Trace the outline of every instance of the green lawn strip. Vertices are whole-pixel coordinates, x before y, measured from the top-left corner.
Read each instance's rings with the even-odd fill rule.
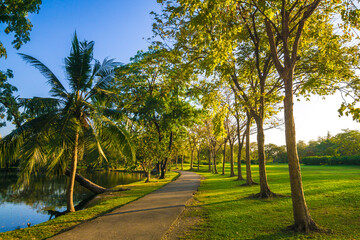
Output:
[[[105,197],[99,199],[95,204],[88,208],[61,216],[52,220],[27,228],[12,231],[3,233],[0,233],[0,239],[46,239],[68,229],[85,221],[87,221],[111,211],[116,208],[128,203],[134,201],[176,179],[179,174],[175,172],[168,172],[166,179],[158,180],[160,179],[154,179],[149,183],[145,183],[141,181],[125,185],[120,185],[115,188],[129,188],[132,190],[111,193],[107,193]]]
[[[360,239],[360,166],[302,166],[302,172],[305,195],[310,212],[314,220],[323,228],[332,232],[322,233],[298,234],[287,230],[287,226],[293,224],[292,207],[288,169],[287,164],[267,165],[268,178],[270,187],[273,192],[284,195],[286,197],[265,200],[253,199],[248,197],[259,192],[259,186],[246,187],[240,186],[246,181],[235,181],[236,177],[229,177],[229,169],[227,165],[225,175],[206,173],[207,166],[202,166],[199,173],[207,179],[202,181],[198,192],[195,196],[195,203],[201,207],[201,216],[204,220],[199,227],[186,235],[186,239]],[[254,180],[258,183],[258,166],[252,166]]]

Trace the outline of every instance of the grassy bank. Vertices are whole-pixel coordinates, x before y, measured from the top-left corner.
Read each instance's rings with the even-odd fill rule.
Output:
[[[201,225],[187,235],[184,239],[306,239],[360,239],[360,166],[302,166],[302,172],[305,195],[310,212],[314,220],[323,228],[332,231],[324,233],[297,234],[287,231],[287,227],[293,223],[288,168],[285,163],[284,165],[267,165],[268,179],[271,190],[276,193],[284,195],[286,197],[266,200],[252,199],[248,197],[259,192],[259,186],[245,187],[240,186],[245,181],[235,181],[235,177],[228,177],[230,169],[226,169],[226,175],[206,173],[207,166],[203,166],[199,173],[206,178],[202,182],[198,192],[195,196],[197,201],[195,205],[201,207],[200,215],[203,219]],[[252,166],[254,180],[258,182],[258,166]]]
[[[95,204],[88,208],[72,213],[67,214],[46,222],[28,228],[16,230],[10,232],[0,233],[0,239],[45,239],[55,235],[60,232],[73,227],[78,224],[85,221],[90,220],[96,217],[137,199],[159,188],[175,179],[179,174],[174,172],[169,172],[166,179],[160,180],[154,179],[149,183],[145,183],[142,181],[137,182],[126,185],[119,185],[117,188],[123,187],[132,189],[129,191],[116,192],[99,195]]]

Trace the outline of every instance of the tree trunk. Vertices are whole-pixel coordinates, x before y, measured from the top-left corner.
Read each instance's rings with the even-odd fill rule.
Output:
[[[275,197],[276,196],[273,192],[272,193],[268,185],[266,170],[265,149],[264,145],[265,141],[264,131],[263,126],[263,119],[255,116],[255,120],[257,125],[257,132],[258,152],[259,167],[260,185],[260,193],[256,194],[256,197],[263,198]]]
[[[239,144],[239,146],[237,160],[238,176],[237,180],[244,180],[243,175],[242,177],[241,162],[241,151],[243,147],[243,143]]]
[[[75,181],[77,182],[83,187],[87,189],[96,194],[100,194],[106,192],[113,191],[112,189],[108,189],[98,185],[88,179],[77,173],[75,175]],[[66,176],[71,177],[71,173],[70,169],[66,169],[65,174]],[[116,191],[125,190],[127,189],[125,189],[121,189],[119,190]]]
[[[214,148],[213,157],[213,163],[214,173],[217,174],[218,174],[217,164],[216,159],[216,151]]]
[[[296,142],[296,138],[295,123],[293,115],[293,72],[289,71],[285,80],[284,78],[285,88],[284,110],[285,124],[286,144],[289,170],[292,200],[293,206],[294,220],[295,222],[293,226],[291,226],[295,231],[304,232],[308,232],[312,230],[319,230],[316,224],[311,217],[306,203],[304,194],[303,189],[300,165],[297,151]]]
[[[190,170],[193,170],[193,166],[194,154],[194,150],[196,149],[192,149],[191,152],[191,157],[190,166]]]
[[[250,150],[250,130],[251,118],[248,113],[247,115],[247,119],[246,134],[246,172],[246,184],[245,182],[244,186],[250,186],[256,184],[253,180],[252,177],[251,167]]]
[[[178,156],[176,156],[175,159],[175,168],[177,171],[178,167]]]
[[[241,152],[243,147],[244,139],[244,135],[242,139],[241,137],[240,130],[240,120],[237,116],[236,120],[237,122],[237,129],[238,147],[237,162],[238,172],[238,176],[237,180],[244,180],[243,175],[242,177],[241,162]]]
[[[234,144],[233,142],[229,141],[230,151],[230,167],[231,165],[230,173],[230,177],[234,177],[235,176],[234,169]]]
[[[165,159],[160,162],[160,175],[159,179],[165,179],[165,176],[167,168],[168,162],[168,158],[166,157]],[[171,150],[173,138],[173,132],[171,132],[170,135],[169,140],[168,151],[170,152]],[[170,163],[171,165],[171,160]]]
[[[160,173],[160,162],[157,162],[155,165],[156,171],[158,176]]]
[[[181,161],[181,170],[183,170],[184,156],[182,156]]]
[[[197,153],[198,157],[198,167],[197,165],[198,169],[199,172],[200,168],[200,147],[198,150],[198,155]]]
[[[76,172],[78,156],[78,150],[79,134],[79,130],[77,129],[75,134],[74,147],[70,170],[70,177],[68,185],[67,194],[67,212],[75,212],[75,210],[73,200],[73,195],[74,187]]]
[[[210,172],[212,171],[211,164],[211,147],[209,146],[208,162],[208,167],[209,165],[208,172]]]
[[[225,175],[225,169],[226,155],[226,145],[227,141],[225,140],[224,144],[223,157],[222,171],[222,175]]]
[[[167,166],[168,158],[166,158],[160,162],[160,175],[159,179],[165,179],[166,169],[167,171]]]
[[[145,172],[146,176],[146,180],[145,183],[146,183],[150,182],[151,172],[152,171],[147,171]]]
[[[282,57],[284,66],[283,67],[277,54],[277,51],[271,24],[268,20],[265,20],[265,25],[272,57],[274,64],[284,83],[285,87],[284,110],[286,143],[290,180],[294,219],[295,223],[292,227],[295,231],[306,232],[319,230],[315,223],[311,217],[307,207],[303,190],[300,166],[296,144],[296,137],[295,124],[293,110],[293,81],[294,71],[297,59],[297,51],[301,37],[301,35],[305,22],[317,7],[321,1],[320,0],[316,0],[305,10],[307,14],[303,16],[299,23],[291,51],[288,49],[290,32],[289,27],[290,17],[290,13],[285,10],[285,6],[283,6],[282,21],[282,39],[284,48]]]

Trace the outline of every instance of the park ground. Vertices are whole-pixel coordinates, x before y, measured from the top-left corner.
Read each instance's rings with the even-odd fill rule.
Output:
[[[170,238],[195,239],[342,239],[360,239],[360,166],[302,166],[303,181],[306,199],[313,219],[325,230],[321,233],[297,234],[286,229],[293,222],[288,169],[287,164],[269,164],[267,167],[269,184],[272,191],[285,197],[263,200],[255,199],[250,196],[259,192],[259,186],[243,187],[244,181],[236,181],[236,177],[229,177],[229,166],[226,167],[226,175],[206,173],[208,166],[201,166],[200,171],[194,171],[202,176],[201,185],[193,200],[177,223],[188,223],[187,219],[196,224],[189,224],[185,227],[176,226],[172,230],[177,234],[169,234]],[[0,239],[42,239],[50,237],[83,222],[108,212],[118,207],[135,200],[163,186],[177,177],[177,173],[171,171],[165,180],[153,179],[151,183],[136,182],[122,187],[128,187],[132,191],[119,192],[108,195],[103,195],[93,205],[86,209],[62,216],[50,221],[28,228],[0,234]],[[252,166],[254,180],[258,182],[258,166]],[[187,164],[185,170],[189,169]]]
[[[119,185],[113,189],[126,188],[130,188],[130,191],[124,191],[107,193],[99,195],[97,197],[86,209],[67,214],[37,225],[31,227],[3,233],[0,233],[0,240],[17,239],[46,239],[66,230],[70,229],[79,224],[85,221],[88,221],[97,217],[105,214],[119,207],[136,200],[174,180],[180,175],[175,172],[169,172],[166,178],[161,180],[157,179],[153,179],[150,183],[145,183],[141,181],[125,185]]]
[[[229,177],[229,167],[226,167],[226,175],[207,173],[208,166],[201,166],[199,173],[203,176],[199,190],[192,205],[188,206],[188,210],[184,217],[201,218],[202,220],[185,233],[181,234],[183,239],[277,239],[360,239],[360,166],[302,166],[303,183],[307,202],[311,215],[318,225],[325,230],[321,233],[297,234],[286,229],[293,223],[288,168],[287,164],[269,164],[267,167],[268,179],[271,190],[278,194],[284,195],[284,197],[264,200],[255,199],[250,196],[259,192],[259,186],[244,187],[240,185],[246,181],[236,181],[236,177]],[[252,166],[253,178],[258,182],[258,166]]]

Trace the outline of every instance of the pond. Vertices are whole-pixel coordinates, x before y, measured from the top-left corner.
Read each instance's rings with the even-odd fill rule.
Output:
[[[10,231],[16,229],[28,227],[28,224],[35,225],[46,221],[54,217],[54,211],[66,211],[66,196],[67,176],[59,176],[50,178],[46,176],[37,176],[32,177],[29,187],[18,189],[14,188],[18,178],[17,172],[0,171],[0,232]],[[110,188],[120,184],[126,184],[140,180],[144,176],[140,173],[128,173],[112,171],[101,171],[87,172],[85,171],[80,174],[103,187]],[[82,187],[76,183],[74,191],[74,206],[91,198],[95,196],[88,190]]]

